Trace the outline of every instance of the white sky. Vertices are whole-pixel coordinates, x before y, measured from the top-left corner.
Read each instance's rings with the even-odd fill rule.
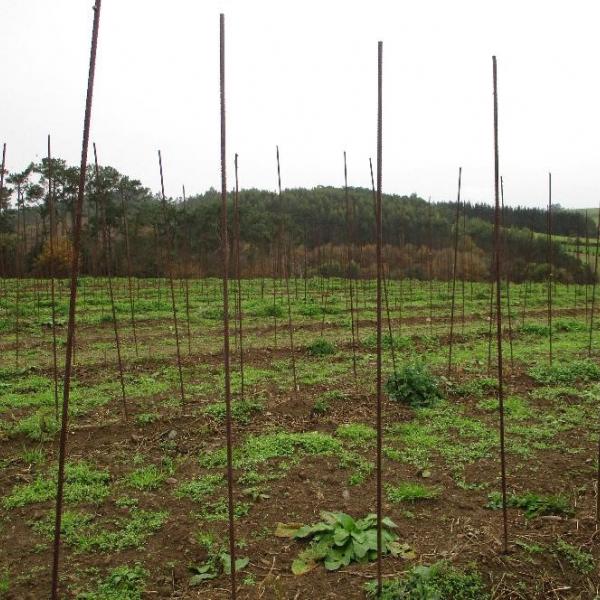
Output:
[[[600,198],[600,116],[600,86],[598,73],[600,4],[592,0],[501,0],[426,0],[399,2],[388,0],[103,0],[91,137],[97,144],[101,163],[111,165],[158,191],[157,148],[162,148],[167,195],[178,196],[183,183],[189,195],[219,184],[218,23],[220,11],[226,13],[229,183],[233,183],[233,152],[239,152],[241,187],[276,188],[275,145],[280,144],[283,187],[343,184],[342,151],[348,150],[350,185],[369,186],[368,157],[374,156],[376,137],[376,41],[384,40],[384,192],[416,194],[436,200],[454,199],[459,164],[463,166],[463,191],[468,200],[490,202],[493,196],[491,55],[499,56],[500,158],[507,204],[544,205],[547,197],[547,171],[553,171],[553,201],[572,207],[596,206]],[[93,0],[0,0],[0,50],[4,91],[0,105],[0,142],[7,141],[7,168],[16,170],[45,155],[46,133],[52,133],[53,153],[76,165],[79,161]]]

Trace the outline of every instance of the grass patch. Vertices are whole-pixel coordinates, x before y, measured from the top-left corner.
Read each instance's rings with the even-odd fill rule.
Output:
[[[440,492],[438,488],[431,487],[418,483],[405,482],[397,486],[388,485],[386,488],[388,500],[393,503],[413,502],[432,499],[438,496]]]

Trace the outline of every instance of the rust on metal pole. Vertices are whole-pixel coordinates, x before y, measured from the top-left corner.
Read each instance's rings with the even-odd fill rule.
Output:
[[[161,186],[161,195],[167,240],[167,261],[168,275],[170,287],[174,329],[176,344],[176,354],[180,387],[180,394],[182,405],[185,403],[185,396],[182,369],[179,336],[176,302],[173,278],[172,262],[173,260],[172,254],[173,248],[171,241],[171,237],[168,224],[168,215],[166,199],[164,188],[163,168],[161,151],[158,150],[159,165]]]
[[[454,238],[454,253],[452,279],[452,293],[451,308],[450,323],[449,346],[447,373],[448,377],[450,375],[452,367],[452,355],[453,345],[454,323],[455,304],[456,282],[458,255],[459,229],[461,184],[462,180],[462,167],[459,167],[458,182],[458,188],[456,206],[455,233]]]
[[[70,297],[64,377],[62,415],[59,448],[59,459],[57,479],[56,511],[55,518],[52,579],[51,586],[51,594],[52,600],[58,600],[59,567],[64,483],[64,472],[67,442],[69,401],[73,351],[75,332],[75,320],[80,249],[81,243],[81,232],[82,210],[85,188],[88,149],[97,45],[101,5],[101,0],[96,0],[94,8],[94,15],[84,121],[82,147],[77,200],[75,206],[75,221],[73,229],[73,240],[70,287]]]
[[[237,288],[237,315],[239,342],[240,381],[240,396],[242,401],[244,401],[245,393],[244,364],[243,351],[243,324],[242,301],[241,272],[240,243],[240,228],[239,205],[239,190],[238,167],[238,154],[236,153],[234,158],[235,172],[234,218],[235,251]]]
[[[503,552],[508,552],[508,530],[506,478],[505,433],[504,418],[505,414],[504,407],[502,339],[501,283],[501,256],[500,223],[499,155],[498,132],[498,104],[497,81],[497,66],[496,57],[493,55],[493,102],[494,124],[494,191],[495,195],[494,234],[496,305],[497,345],[497,363],[499,412],[500,444],[501,479],[502,495],[503,533]]]
[[[50,264],[51,296],[52,341],[53,363],[53,378],[55,409],[55,418],[59,422],[59,405],[58,382],[57,351],[56,326],[55,284],[55,276],[54,231],[55,227],[54,200],[52,184],[51,149],[51,138],[48,134],[47,143],[48,169],[48,206],[50,226]]]
[[[377,121],[377,181],[376,204],[376,244],[377,266],[377,296],[376,300],[377,332],[376,414],[377,443],[376,456],[376,503],[377,525],[377,593],[381,596],[382,586],[382,454],[383,437],[382,430],[382,205],[381,195],[382,191],[382,76],[383,42],[379,41],[378,46],[378,81],[377,94],[378,98]]]
[[[223,274],[222,275],[223,302],[224,378],[225,387],[227,467],[228,503],[229,547],[231,568],[230,572],[231,586],[231,598],[235,600],[237,595],[236,582],[236,562],[233,486],[233,460],[232,456],[233,446],[231,403],[230,349],[229,330],[229,310],[228,287],[229,254],[228,239],[226,152],[226,122],[225,99],[225,17],[221,12],[220,17],[220,113],[221,135],[221,245]]]

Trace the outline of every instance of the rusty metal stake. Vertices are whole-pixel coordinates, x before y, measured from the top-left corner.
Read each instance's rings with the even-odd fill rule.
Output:
[[[498,122],[497,64],[495,55],[493,59],[493,101],[494,123],[494,179],[495,201],[494,239],[495,267],[496,303],[497,347],[498,362],[497,366],[498,382],[499,417],[502,497],[503,529],[503,549],[504,553],[508,552],[508,528],[507,505],[506,478],[505,435],[504,416],[505,418],[504,405],[502,339],[501,283],[501,253],[500,230],[499,163]]]
[[[225,99],[225,18],[222,12],[220,18],[220,111],[221,133],[221,244],[223,275],[222,273],[223,301],[223,321],[225,393],[226,422],[227,467],[228,501],[229,542],[230,564],[231,596],[233,600],[237,598],[236,579],[236,561],[233,487],[233,444],[231,402],[230,347],[229,334],[229,310],[228,287],[229,258],[228,235],[227,198],[226,151],[226,122]]]
[[[66,348],[63,394],[62,419],[60,435],[54,538],[52,579],[51,586],[51,600],[58,600],[59,567],[64,485],[64,474],[68,427],[68,416],[73,350],[75,331],[75,320],[77,293],[77,286],[81,240],[81,232],[82,210],[85,188],[89,135],[91,116],[97,45],[101,4],[101,0],[96,0],[94,8],[94,15],[85,112],[83,130],[83,136],[77,200],[75,206],[75,220],[73,230],[73,241],[70,288],[70,298]]]

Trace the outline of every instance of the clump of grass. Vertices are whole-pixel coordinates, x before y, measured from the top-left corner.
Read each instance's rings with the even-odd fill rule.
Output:
[[[314,357],[325,356],[333,354],[336,352],[336,348],[332,343],[328,341],[323,338],[319,338],[307,346],[307,350],[310,355]]]
[[[535,323],[526,323],[519,326],[518,331],[525,334],[540,336],[549,336],[549,326]]]
[[[402,578],[384,582],[380,600],[487,600],[492,597],[486,590],[483,580],[480,574],[473,569],[460,570],[443,561],[442,561],[429,566],[421,565],[412,568]],[[372,598],[377,597],[377,582],[371,582],[366,585],[367,597]]]
[[[231,413],[234,420],[242,424],[248,424],[253,414],[261,412],[265,406],[260,402],[249,400],[236,400],[231,403]],[[204,413],[224,423],[226,416],[226,407],[225,402],[217,402],[209,405],[204,409]]]
[[[518,508],[523,510],[527,519],[548,515],[572,515],[573,511],[567,499],[561,495],[554,495],[544,496],[529,491],[528,493],[521,495],[512,494],[507,497],[507,506],[513,508]],[[500,509],[502,506],[502,496],[500,492],[492,492],[488,497],[488,502],[485,507],[492,509]]]
[[[556,556],[563,558],[578,572],[582,574],[588,574],[595,570],[595,562],[592,554],[564,541],[560,537],[554,545],[553,550]]]
[[[149,465],[136,469],[126,476],[125,480],[129,486],[139,490],[146,491],[157,489],[163,483],[166,478],[166,474],[155,465]]]
[[[330,408],[329,402],[324,398],[319,398],[314,402],[312,412],[318,415],[323,415],[329,412]]]
[[[413,502],[432,499],[438,496],[440,492],[438,488],[431,487],[418,483],[406,482],[396,486],[390,485],[386,486],[387,496],[390,502],[396,503],[407,502]]]
[[[109,494],[109,482],[110,476],[107,471],[97,469],[85,461],[76,463],[67,463],[65,470],[65,477],[64,498],[66,503],[101,503]],[[57,472],[54,468],[49,476],[39,476],[32,482],[14,487],[11,494],[3,499],[2,504],[5,509],[11,509],[28,505],[42,503],[55,498],[57,482]]]
[[[156,421],[159,417],[159,415],[155,413],[142,413],[135,416],[136,423],[141,425],[150,424]]]
[[[121,566],[116,568],[111,571],[104,581],[100,583],[95,591],[78,594],[77,600],[140,600],[148,573],[141,565],[137,564],[133,567],[127,566]]]
[[[519,420],[530,418],[533,414],[531,409],[526,400],[517,396],[509,396],[504,399],[504,406],[505,414],[510,416],[514,419]],[[496,397],[483,399],[477,403],[477,408],[488,411],[497,412],[500,403]]]
[[[336,431],[336,435],[341,438],[349,441],[354,444],[366,445],[371,443],[377,436],[376,430],[366,424],[358,423],[352,423],[348,424],[339,425]]]
[[[93,514],[68,511],[63,512],[62,527],[63,538],[65,542],[73,547],[76,552],[111,552],[120,551],[130,548],[142,549],[147,538],[156,532],[161,527],[168,517],[168,511],[148,511],[136,509],[132,509],[129,518],[118,519],[114,521],[114,530],[103,529],[95,522]],[[33,524],[34,531],[52,540],[54,533],[54,514],[51,514],[46,518]]]
[[[439,387],[438,379],[429,372],[425,365],[416,363],[417,364],[407,365],[398,371],[389,378],[385,385],[386,391],[391,399],[414,408],[430,407],[443,397]]]
[[[223,476],[219,474],[209,474],[179,485],[175,492],[175,496],[179,498],[187,497],[197,502],[204,501],[206,497],[212,494],[216,488],[222,484],[224,480]]]
[[[540,364],[530,369],[529,373],[537,382],[545,384],[570,384],[579,381],[600,381],[600,366],[594,362],[589,360],[581,360],[568,363],[555,362],[551,365],[545,364]]]

